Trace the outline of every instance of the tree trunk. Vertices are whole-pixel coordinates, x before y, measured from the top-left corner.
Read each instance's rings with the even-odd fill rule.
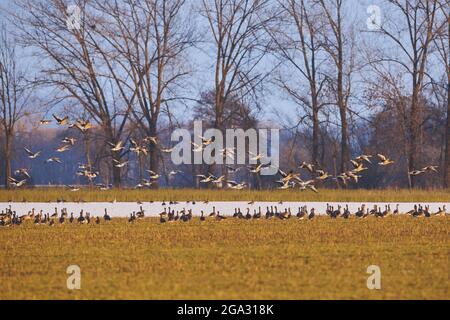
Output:
[[[314,101],[313,104],[313,122],[312,143],[312,162],[315,166],[319,165],[318,159],[319,139],[319,124],[318,113],[317,106],[316,108]]]
[[[350,160],[348,142],[348,127],[346,115],[346,109],[345,105],[340,107],[341,127],[341,159],[340,168],[341,172],[345,172],[347,170],[347,166]]]
[[[444,179],[444,187],[449,188],[450,188],[450,80],[447,84],[447,116],[446,137],[446,147],[445,158]]]
[[[10,189],[11,185],[10,179],[12,170],[11,167],[11,160],[12,140],[12,134],[6,131],[5,136],[6,140],[5,141],[5,185],[6,189]]]
[[[414,80],[413,89],[409,126],[409,141],[408,170],[409,172],[415,170],[416,163],[417,157],[417,153],[418,125],[418,86],[413,75],[413,82]],[[411,176],[410,188],[414,188],[416,185],[416,180],[414,176]]]
[[[149,155],[149,162],[150,170],[158,174],[159,172],[159,156],[157,147],[151,143],[150,142]],[[155,116],[152,117],[152,121],[150,124],[149,132],[149,136],[156,137],[157,137],[157,120]],[[157,179],[156,181],[155,179],[153,185],[152,183],[152,188],[157,189],[159,186]]]
[[[119,152],[114,152],[112,155],[112,167],[113,183],[113,187],[116,188],[120,188],[121,180],[121,168],[119,168],[115,166],[116,162],[113,160],[119,161],[119,163],[121,158]]]

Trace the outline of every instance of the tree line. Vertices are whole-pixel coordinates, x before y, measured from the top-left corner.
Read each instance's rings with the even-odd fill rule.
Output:
[[[208,126],[222,131],[229,128],[279,127],[282,131],[281,167],[296,169],[301,161],[307,161],[336,175],[349,169],[354,155],[384,153],[394,159],[397,165],[382,172],[374,169],[359,185],[370,188],[390,186],[407,187],[450,187],[450,125],[449,8],[446,0],[384,0],[377,10],[367,12],[364,6],[355,12],[356,2],[339,0],[80,0],[71,2],[60,0],[13,0],[4,14],[0,32],[0,123],[2,179],[8,188],[15,169],[32,165],[38,184],[76,182],[73,172],[80,163],[96,168],[102,183],[118,186],[143,179],[147,169],[164,177],[160,184],[171,186],[198,186],[195,174],[211,172],[228,176],[230,169],[225,166],[185,166],[181,177],[168,175],[173,169],[167,155],[145,137],[156,137],[161,144],[170,145],[170,132],[179,127],[191,128],[193,119],[203,119]],[[52,170],[51,176],[39,173],[50,169],[42,161],[31,163],[24,155],[23,146],[51,151],[65,136],[76,136],[78,152],[62,156],[64,165]],[[93,129],[86,134],[39,125],[39,120],[54,113],[92,123]],[[142,142],[148,152],[136,155],[129,150],[111,151],[111,145],[131,140]],[[431,164],[439,166],[439,174],[425,177],[413,176],[410,172]],[[242,173],[242,177],[258,188],[271,185],[266,179]],[[115,164],[130,161],[126,169]],[[286,106],[273,105],[275,100]],[[69,162],[76,168],[68,170]],[[330,187],[340,186],[330,182]]]

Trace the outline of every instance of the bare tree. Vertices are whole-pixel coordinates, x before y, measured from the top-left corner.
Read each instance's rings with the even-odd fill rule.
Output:
[[[419,165],[420,149],[423,124],[421,105],[420,101],[426,82],[428,73],[429,56],[432,49],[433,42],[437,35],[444,25],[442,19],[438,19],[438,12],[443,4],[433,0],[408,0],[404,1],[386,0],[386,12],[390,11],[394,15],[390,18],[385,18],[386,22],[382,24],[378,33],[380,37],[379,41],[384,41],[394,45],[393,51],[385,47],[377,52],[378,56],[370,62],[374,64],[395,65],[401,69],[401,73],[408,76],[410,85],[408,87],[410,99],[409,115],[406,123],[407,141],[407,151],[408,157],[407,161],[408,171],[412,171]],[[410,177],[410,186],[414,188],[414,178]]]
[[[96,6],[98,10],[108,15],[108,23],[96,29],[101,37],[110,44],[114,52],[114,59],[123,69],[123,73],[118,81],[128,90],[136,93],[136,106],[131,111],[138,126],[146,136],[158,138],[158,121],[163,110],[170,112],[168,107],[176,101],[185,99],[180,89],[186,86],[185,77],[190,74],[186,52],[196,41],[193,24],[189,21],[190,17],[185,0],[162,0],[110,1],[96,0]],[[158,173],[159,161],[159,151],[154,142],[149,141],[150,170]],[[132,101],[127,101],[130,105]]]
[[[8,189],[11,185],[10,177],[11,179],[12,169],[11,165],[14,139],[16,131],[16,127],[19,121],[29,114],[30,109],[28,104],[30,100],[31,91],[26,82],[24,70],[20,65],[21,63],[16,53],[16,45],[13,39],[9,38],[6,27],[3,23],[0,27],[0,124],[3,132],[4,144],[5,174],[5,185]]]
[[[437,35],[434,40],[436,46],[439,59],[445,67],[445,72],[442,78],[443,80],[435,84],[435,91],[437,95],[440,95],[442,103],[447,107],[447,115],[445,139],[445,149],[443,175],[444,182],[443,186],[450,189],[450,54],[449,50],[450,36],[450,15],[448,11],[448,7],[444,5],[446,1],[440,1],[440,11],[447,22],[447,26],[437,30]]]
[[[265,35],[265,27],[272,17],[268,12],[269,1],[265,0],[202,0],[202,13],[206,18],[211,36],[214,50],[214,91],[215,95],[214,112],[214,128],[224,131],[224,120],[226,101],[232,97],[239,97],[243,102],[247,98],[252,98],[256,100],[258,89],[268,73],[259,71],[258,67],[263,59],[267,52],[267,43]],[[223,167],[225,174],[227,170]]]
[[[319,161],[319,111],[325,104],[321,99],[322,90],[325,84],[326,78],[320,68],[324,58],[324,51],[321,45],[320,33],[323,27],[320,13],[312,0],[278,0],[278,18],[268,31],[271,36],[275,52],[279,57],[286,69],[278,78],[277,82],[282,90],[286,92],[291,99],[305,110],[307,118],[312,121],[312,162],[317,165]],[[294,72],[299,75],[294,77]],[[306,79],[307,85],[304,85]]]
[[[344,21],[346,21],[344,1],[340,0],[316,0],[317,4],[321,6],[322,12],[326,18],[327,23],[329,27],[325,29],[322,35],[323,39],[323,47],[331,58],[333,65],[331,69],[333,73],[329,73],[328,84],[330,88],[329,92],[333,94],[338,108],[340,117],[341,147],[340,168],[341,172],[346,171],[350,159],[349,136],[349,128],[347,116],[348,112],[348,104],[351,94],[352,82],[351,78],[355,68],[355,58],[353,30],[348,26],[344,25]]]
[[[114,53],[107,42],[102,42],[96,27],[105,22],[105,13],[97,10],[91,5],[91,1],[83,0],[77,1],[75,9],[79,11],[79,17],[73,17],[63,1],[56,0],[44,1],[16,0],[21,14],[16,16],[15,23],[21,30],[24,43],[38,50],[38,56],[42,61],[42,75],[41,84],[55,87],[60,90],[60,95],[55,99],[61,101],[74,101],[86,111],[93,121],[101,127],[105,142],[118,143],[124,134],[125,125],[129,116],[133,100],[136,94],[127,90],[118,79],[118,73],[113,62]],[[113,183],[117,188],[120,184],[120,168],[114,166],[114,160],[119,161],[122,155],[117,152],[111,152],[111,164],[113,176]]]

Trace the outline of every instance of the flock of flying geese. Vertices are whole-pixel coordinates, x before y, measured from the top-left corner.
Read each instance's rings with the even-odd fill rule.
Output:
[[[345,185],[350,181],[358,183],[362,172],[369,169],[364,165],[372,164],[371,157],[378,157],[378,166],[388,166],[395,162],[383,154],[369,155],[364,154],[350,160],[353,168],[334,177],[327,172],[313,164],[302,162],[298,168],[309,171],[311,179],[306,181],[301,178],[301,173],[287,172],[277,170],[281,178],[275,182],[280,190],[295,188],[317,192],[316,183],[329,179],[333,179]],[[225,175],[219,176],[208,173],[207,175],[197,174],[200,183],[213,185],[220,188],[226,185],[229,189],[241,190],[250,186],[245,182],[238,182],[226,179]],[[175,148],[161,148],[156,137],[145,137],[139,144],[134,138],[129,139],[129,151],[133,152],[138,156],[148,154],[147,146],[151,145],[158,148],[165,153],[171,153]],[[260,160],[264,158],[264,155],[248,152],[249,159],[261,163],[256,165],[234,168],[230,166],[226,166],[229,173],[234,174],[243,169],[257,175],[265,168],[272,164],[262,164]],[[75,128],[84,134],[93,127],[89,121],[78,120],[71,124],[67,115],[61,118],[53,114],[56,123],[61,126],[66,125],[70,128]],[[31,177],[28,168],[21,168],[13,171],[18,178],[9,177],[11,186],[18,188],[24,186]],[[80,164],[75,175],[86,177],[91,184],[94,179],[98,177],[99,173],[86,165]],[[150,170],[146,170],[149,174],[149,179],[142,179],[134,188],[141,188],[150,187],[160,178],[160,174]],[[76,143],[76,139],[72,137],[66,137],[61,140],[63,144],[55,149],[58,154],[68,151]],[[200,136],[202,142],[198,144],[192,142],[194,152],[201,152],[207,146],[213,143],[214,139]],[[431,165],[418,170],[409,171],[410,176],[415,176],[427,173],[438,172],[438,166]],[[120,141],[116,143],[108,142],[111,152],[120,154],[125,148],[126,143]],[[234,160],[235,152],[233,148],[224,148],[219,151],[224,158],[228,157]],[[41,151],[36,152],[24,147],[29,159],[35,159],[40,156]],[[61,159],[55,155],[45,160],[45,163],[62,163]],[[118,168],[126,167],[129,161],[114,160],[114,166]],[[110,185],[99,183],[95,185],[101,190],[110,189]],[[184,173],[179,170],[173,170],[169,173],[169,177]],[[81,187],[68,185],[71,191],[78,191]],[[46,125],[53,121],[42,119],[39,124]]]
[[[80,224],[100,224],[102,220],[99,216],[93,216],[88,212],[81,210],[77,218],[72,211],[69,216],[67,209],[64,208],[59,211],[56,207],[53,214],[35,211],[34,208],[26,214],[20,216],[10,207],[0,213],[0,226],[11,226],[20,225],[28,221],[32,222],[36,225],[46,225],[53,226],[57,224],[75,223]],[[307,205],[299,207],[296,213],[291,213],[291,208],[287,208],[279,211],[276,206],[267,206],[264,214],[260,206],[251,213],[251,209],[247,206],[245,215],[240,208],[234,208],[234,213],[231,215],[223,215],[213,206],[212,212],[205,214],[203,210],[200,211],[199,221],[204,221],[208,220],[219,221],[229,218],[248,220],[271,219],[287,220],[291,218],[296,218],[300,220],[312,220],[317,215],[314,208],[308,209]],[[370,209],[364,203],[356,212],[351,213],[347,204],[345,207],[338,204],[337,208],[327,204],[326,215],[333,219],[340,218],[347,219],[351,216],[362,219],[372,216],[377,218],[381,218],[401,214],[398,203],[393,211],[389,204],[384,206],[383,210],[381,206],[375,205]],[[163,212],[159,213],[159,221],[161,224],[174,222],[188,222],[194,219],[193,213],[192,209],[184,209],[175,211],[169,207],[163,201],[164,208]],[[429,218],[433,216],[443,216],[448,215],[445,204],[435,212],[431,212],[428,205],[414,205],[413,209],[402,213],[416,217],[422,217]],[[139,211],[131,213],[127,221],[133,223],[146,217],[142,205]],[[112,220],[105,207],[102,221],[107,222]],[[250,206],[256,204],[253,201],[248,203]],[[177,205],[177,202],[170,202],[170,205]],[[195,204],[194,200],[191,204]]]

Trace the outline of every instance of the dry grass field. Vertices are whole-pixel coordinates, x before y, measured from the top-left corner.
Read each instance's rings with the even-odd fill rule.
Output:
[[[322,216],[309,221],[288,220],[248,221],[227,219],[221,222],[212,221],[200,222],[198,218],[188,223],[181,222],[160,224],[156,218],[149,218],[130,224],[124,219],[114,219],[109,224],[91,225],[70,224],[53,226],[25,224],[20,226],[0,228],[0,299],[338,299],[450,299],[449,260],[450,245],[448,217],[414,218],[406,216],[360,219],[353,218],[332,220]],[[66,267],[74,264],[81,267],[81,290],[68,290],[66,286]],[[381,290],[369,290],[366,286],[367,276],[366,270],[369,265],[379,265],[381,269]]]
[[[150,190],[116,189],[101,191],[97,189],[84,189],[74,192],[61,188],[32,188],[34,189],[0,190],[0,202],[20,202],[24,201],[33,202],[44,202],[62,200],[70,202],[75,201],[103,202],[115,200],[125,202],[129,201],[133,202],[138,200],[143,201],[186,201],[190,200],[229,201],[325,201],[331,202],[335,201],[346,202],[353,201],[358,202],[362,201],[369,202],[450,202],[450,190],[441,189],[429,190],[390,189],[376,190],[367,190],[361,189],[351,190],[320,189],[317,194],[310,191],[290,190],[244,190],[238,191],[234,190],[194,189],[168,189]]]

